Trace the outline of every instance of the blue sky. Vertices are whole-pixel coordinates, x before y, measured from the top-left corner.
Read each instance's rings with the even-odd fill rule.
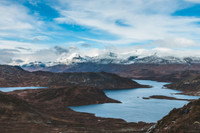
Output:
[[[4,56],[7,49],[8,55],[36,53],[45,49],[51,49],[57,46],[64,48],[75,48],[83,51],[90,49],[98,49],[102,50],[116,48],[114,49],[120,53],[121,49],[126,48],[122,51],[138,49],[148,50],[169,51],[177,50],[180,52],[188,50],[191,55],[200,51],[200,0],[16,0],[0,0],[0,50],[4,50]]]

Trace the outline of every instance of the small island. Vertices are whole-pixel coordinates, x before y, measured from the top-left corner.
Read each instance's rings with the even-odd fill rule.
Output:
[[[160,95],[153,95],[149,97],[143,97],[143,99],[160,99],[173,100],[177,100],[190,101],[194,101],[194,99],[184,99],[172,97]]]

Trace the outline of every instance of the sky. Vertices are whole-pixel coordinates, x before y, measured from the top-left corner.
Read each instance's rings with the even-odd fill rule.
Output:
[[[0,0],[0,64],[8,64],[14,62],[28,62],[36,60],[39,61],[53,61],[64,56],[68,56],[71,54],[78,53],[84,56],[97,56],[103,53],[112,52],[116,53],[120,56],[139,55],[147,56],[156,53],[165,56],[200,56],[200,0]]]

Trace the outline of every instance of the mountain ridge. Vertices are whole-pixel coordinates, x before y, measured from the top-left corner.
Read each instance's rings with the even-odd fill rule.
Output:
[[[169,82],[174,82],[179,80],[182,78],[187,76],[190,72],[195,73],[199,73],[200,71],[200,63],[198,64],[107,64],[87,63],[76,63],[78,64],[70,65],[59,65],[48,67],[39,67],[35,66],[25,67],[21,67],[25,70],[33,72],[38,70],[43,71],[47,71],[59,73],[66,72],[100,72],[102,71],[116,74],[122,77],[125,77],[135,79],[143,79],[160,81]],[[184,72],[184,71],[188,72],[188,74]]]
[[[128,78],[124,78],[119,76],[118,75],[104,72],[83,72],[69,73],[71,72],[65,73],[56,73],[40,71],[33,72],[29,72],[24,70],[19,67],[16,67],[4,65],[0,65],[0,86],[3,87],[24,87],[28,86],[45,87],[57,87],[70,86],[74,86],[78,85],[81,86],[96,87],[100,89],[123,89],[134,88],[149,87],[147,86],[141,85],[132,80]]]
[[[159,56],[155,54],[154,55],[140,56],[136,55],[132,55],[124,57],[117,56],[117,54],[111,52],[104,55],[95,56],[89,57],[91,56],[81,56],[81,55],[77,53],[73,53],[69,55],[65,54],[62,55],[55,60],[53,61],[47,61],[45,62],[37,60],[33,61],[25,61],[21,60],[21,62],[15,62],[15,60],[11,63],[9,64],[12,65],[18,65],[24,67],[33,66],[48,67],[58,65],[74,65],[80,63],[88,63],[107,64],[189,64],[200,63],[200,57],[185,57],[165,56]]]

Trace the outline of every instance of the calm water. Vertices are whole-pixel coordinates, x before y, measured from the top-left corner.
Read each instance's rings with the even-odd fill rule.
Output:
[[[29,89],[34,89],[47,88],[45,87],[0,87],[0,91],[4,92],[8,92],[16,90],[20,90]]]
[[[125,120],[129,122],[136,122],[140,121],[147,122],[156,122],[166,115],[174,108],[178,108],[183,106],[183,105],[188,103],[188,101],[173,100],[157,99],[152,99],[146,100],[141,98],[144,97],[148,97],[152,95],[162,95],[174,97],[178,98],[191,99],[196,99],[200,98],[196,96],[176,95],[171,94],[174,93],[180,93],[180,91],[168,89],[163,89],[162,86],[168,83],[146,80],[134,80],[140,84],[144,84],[154,86],[151,88],[127,89],[128,90],[108,90],[104,91],[107,96],[114,99],[121,101],[123,103],[115,103],[97,104],[93,105],[81,106],[69,107],[75,111],[81,112],[94,113],[96,116],[108,118],[120,118]]]

